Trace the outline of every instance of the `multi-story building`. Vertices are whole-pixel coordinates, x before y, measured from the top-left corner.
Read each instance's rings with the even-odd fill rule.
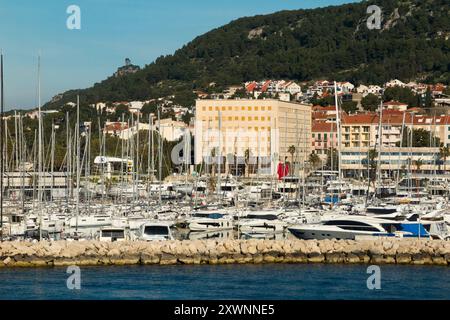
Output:
[[[383,112],[382,127],[382,138],[381,169],[384,176],[392,176],[392,172],[396,170],[410,170],[414,172],[430,173],[436,170],[441,170],[450,166],[450,158],[444,161],[440,155],[440,145],[450,147],[450,115],[434,116],[415,115],[411,113],[387,110]],[[378,132],[380,119],[378,114],[366,113],[368,114],[345,115],[342,120],[342,146],[341,150],[342,160],[342,168],[344,175],[353,176],[362,170],[367,170],[368,150],[373,149],[379,150]],[[412,129],[416,130],[421,129],[432,133],[426,147],[411,147],[409,135],[408,142],[402,142],[402,131],[410,133]],[[416,167],[418,162],[421,168]]]
[[[336,123],[328,122],[314,122],[312,126],[312,140],[311,144],[314,153],[318,155],[322,160],[326,160],[329,153],[332,149],[338,149],[338,133]]]
[[[365,114],[343,115],[341,128],[342,140],[342,148],[362,148],[374,146],[378,143],[378,135],[380,120],[379,114],[375,113],[363,113]],[[411,115],[401,112],[393,110],[387,110],[383,112],[382,127],[382,145],[388,147],[395,147],[401,140],[401,136],[403,123],[405,123],[405,127],[411,120]]]
[[[376,157],[373,161],[380,161],[381,165],[381,173],[383,177],[396,177],[398,172],[403,172],[408,171],[414,173],[421,173],[430,174],[448,167],[450,163],[450,158],[445,162],[437,156],[441,148],[426,148],[390,147],[392,148],[383,147],[381,151],[381,158]],[[341,151],[342,162],[341,160],[341,169],[345,177],[354,177],[367,176],[369,154],[368,153],[371,148],[346,148]]]
[[[264,174],[275,174],[277,162],[287,160],[296,163],[296,168],[300,168],[307,159],[311,151],[311,106],[306,104],[294,103],[271,99],[237,99],[233,100],[197,100],[196,105],[195,140],[195,163],[212,162],[213,158],[218,160],[219,153],[222,157],[221,168],[224,172],[232,172],[236,170],[242,173],[242,169],[250,160],[257,168],[256,172]],[[292,148],[289,150],[292,145],[296,148],[294,153]]]

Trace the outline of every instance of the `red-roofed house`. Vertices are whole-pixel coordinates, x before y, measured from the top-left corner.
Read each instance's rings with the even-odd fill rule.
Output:
[[[245,86],[247,92],[249,92],[249,93],[254,91],[257,87],[257,83],[256,82],[252,82],[248,84],[247,83],[246,88]]]
[[[383,103],[384,108],[386,109],[402,111],[406,111],[408,107],[408,104],[396,101],[391,101]]]
[[[331,148],[337,149],[338,145],[338,135],[336,123],[330,122],[318,122],[314,121],[312,125],[312,148],[313,152],[320,156],[320,157],[324,162],[327,158],[327,154],[330,152]]]

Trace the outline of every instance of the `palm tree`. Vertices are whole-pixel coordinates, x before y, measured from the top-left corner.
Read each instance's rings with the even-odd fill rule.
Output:
[[[245,169],[247,173],[247,178],[249,175],[249,165],[250,153],[250,149],[246,149],[244,153],[245,163]]]
[[[318,166],[321,161],[320,157],[315,153],[311,153],[309,157],[309,161],[312,166],[312,167],[314,171],[317,166]]]
[[[376,149],[370,149],[368,153],[368,155],[367,164],[370,169],[369,170],[369,177],[368,177],[373,183],[375,189],[375,179],[376,175],[375,175],[377,167],[377,163],[376,160],[378,157],[378,153]]]
[[[448,146],[444,146],[440,148],[439,156],[444,162],[444,171],[446,171],[446,161],[449,156],[450,158],[450,148]]]
[[[294,159],[294,155],[296,151],[296,147],[294,145],[290,145],[288,149],[288,153],[292,154],[291,155],[291,169],[292,167],[291,171],[291,175],[293,175]]]
[[[211,151],[211,156],[213,160],[212,163],[212,175],[214,178],[215,174],[215,169],[216,163],[215,159],[216,155],[216,148],[213,148]]]
[[[424,162],[420,157],[418,160],[414,160],[413,162],[416,167],[416,169],[419,173],[422,166],[423,166]]]

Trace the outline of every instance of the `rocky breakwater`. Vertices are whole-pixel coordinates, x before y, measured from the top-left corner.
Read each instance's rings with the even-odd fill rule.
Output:
[[[267,240],[226,240],[222,241],[210,240],[180,241],[152,242],[128,242],[70,241],[40,242],[36,243],[24,242],[4,242],[0,244],[0,267],[44,267],[78,265],[78,266],[97,265],[162,265],[185,264],[240,264],[247,263],[251,264],[268,263],[342,263],[440,265],[448,265],[450,261],[450,242],[433,240],[378,239],[357,241],[343,240],[310,240],[306,241],[296,240],[285,240],[281,241]]]

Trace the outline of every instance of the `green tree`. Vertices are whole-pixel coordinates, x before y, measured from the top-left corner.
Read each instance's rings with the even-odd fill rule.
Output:
[[[424,107],[429,108],[433,107],[433,102],[432,93],[430,87],[428,87],[426,92],[425,95]]]
[[[291,175],[294,175],[294,155],[296,151],[296,147],[294,145],[290,145],[292,146],[289,146],[287,152],[288,150],[288,152],[291,156],[291,166],[290,164],[291,169],[290,172],[291,170]]]
[[[129,118],[130,114],[129,108],[128,106],[123,104],[120,104],[116,106],[114,115],[117,120],[119,121],[122,119],[122,115],[124,115],[124,118],[127,119]]]
[[[361,103],[363,108],[368,111],[374,111],[378,110],[380,105],[381,101],[379,97],[373,94],[368,94],[366,97],[362,98]]]
[[[151,102],[147,103],[143,105],[140,111],[146,119],[147,118],[150,113],[156,114],[157,112],[157,108],[158,108],[156,100]]]
[[[376,172],[378,167],[376,159],[378,158],[378,151],[375,149],[370,149],[368,153],[368,158],[366,158],[364,162],[366,162],[368,166],[369,172],[369,179],[374,185],[375,188]]]
[[[439,157],[443,160],[444,167],[444,171],[446,171],[446,162],[448,157],[450,157],[450,148],[447,146],[442,146],[440,149],[439,153]]]
[[[338,167],[339,157],[337,150],[334,148],[332,148],[327,150],[327,156],[326,167],[330,170],[334,170]]]
[[[249,169],[249,164],[251,153],[250,149],[246,149],[244,153],[245,169],[247,178],[249,176],[250,168]]]
[[[424,161],[420,158],[418,159],[413,161],[413,163],[416,168],[417,172],[421,173],[420,172],[420,170],[423,165],[424,165]]]
[[[432,141],[432,145],[440,145],[440,138],[436,137],[429,131],[421,128],[417,129],[413,129],[412,134],[412,144],[411,141],[411,130],[406,127],[403,133],[402,146],[405,147],[419,147],[417,148],[426,147],[430,147],[430,141]],[[400,142],[395,143],[399,148]]]
[[[321,161],[320,157],[315,153],[311,153],[309,156],[309,161],[312,167],[312,170],[314,170],[320,165]]]
[[[358,109],[357,107],[358,103],[355,101],[346,101],[342,103],[342,107],[343,111],[344,111],[349,114],[355,113]]]

